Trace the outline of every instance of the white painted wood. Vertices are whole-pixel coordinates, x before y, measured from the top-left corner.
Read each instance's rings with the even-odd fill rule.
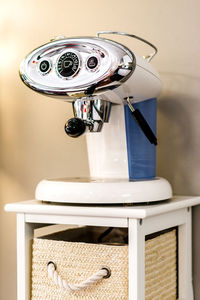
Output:
[[[179,228],[179,235],[178,233],[179,238],[178,242],[179,246],[179,297],[182,299],[187,299],[192,300],[194,299],[192,283],[192,236],[191,215],[191,208],[188,208],[187,214],[185,218],[185,224],[181,225]]]
[[[18,214],[17,217],[17,299],[20,300],[25,300],[30,299],[30,281],[31,271],[30,273],[31,267],[31,248],[34,229],[42,225],[40,224],[29,224],[25,222],[25,215],[23,214]]]
[[[116,218],[106,217],[104,218],[100,217],[96,217],[70,216],[48,215],[50,214],[26,214],[25,219],[26,223],[41,223],[41,221],[44,225],[45,223],[52,224],[57,224],[78,225],[98,226],[119,227],[128,227],[128,222],[126,218]]]
[[[145,238],[142,225],[140,224],[140,220],[134,219],[129,219],[129,237],[128,235],[129,243],[129,300],[145,300]]]
[[[165,213],[165,214],[158,215],[143,219],[143,224],[145,235],[146,235],[160,231],[177,226],[179,226],[186,223],[185,222],[187,213],[187,208],[183,208],[183,209],[173,211]]]
[[[187,262],[186,260],[188,279],[188,293],[187,298],[193,300],[194,300],[193,280],[192,271],[192,208],[190,207],[188,207],[188,212],[186,222],[186,240],[187,248],[186,246],[187,252]]]
[[[189,213],[186,207],[200,204],[200,197],[174,197],[171,201],[157,205],[121,207],[115,206],[103,207],[52,205],[35,200],[7,205],[5,210],[18,212],[17,219],[17,239],[18,261],[18,300],[26,300],[30,299],[30,277],[31,259],[30,252],[34,229],[43,227],[49,224],[89,225],[94,226],[128,227],[129,235],[129,300],[145,300],[145,235],[179,225],[179,300],[193,300],[192,275],[191,227],[191,207]]]
[[[102,217],[125,218],[144,218],[165,213],[172,211],[178,210],[182,208],[189,207],[200,204],[200,197],[194,196],[195,197],[187,196],[174,196],[171,200],[154,205],[120,206],[82,206],[59,205],[47,204],[44,202],[36,200],[33,200],[8,204],[5,206],[5,210],[11,212],[23,213],[38,214],[47,214],[60,215],[83,216]]]

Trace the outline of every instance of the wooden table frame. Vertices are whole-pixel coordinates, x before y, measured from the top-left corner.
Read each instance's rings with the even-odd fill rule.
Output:
[[[30,281],[31,269],[31,248],[34,231],[34,229],[43,227],[52,224],[81,225],[100,226],[123,227],[128,228],[129,258],[129,300],[145,300],[145,236],[149,234],[177,226],[178,228],[178,266],[179,300],[193,300],[192,273],[192,242],[191,235],[192,231],[191,224],[191,207],[200,203],[200,197],[176,197],[167,202],[154,205],[142,206],[110,207],[94,207],[58,205],[46,204],[42,202],[34,200],[6,205],[6,211],[17,212],[17,256],[18,300],[26,300],[30,299],[30,295],[31,285]]]

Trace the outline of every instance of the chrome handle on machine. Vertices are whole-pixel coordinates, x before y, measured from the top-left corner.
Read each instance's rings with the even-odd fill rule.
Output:
[[[67,121],[65,125],[65,131],[70,137],[74,137],[74,138],[78,137],[83,134],[88,128],[90,132],[99,132],[102,130],[103,124],[108,122],[109,120],[110,113],[111,109],[111,102],[99,99],[98,97],[83,97],[73,102],[73,106],[74,118],[72,118]]]
[[[113,31],[101,31],[97,32],[96,36],[98,37],[102,34],[113,34],[126,36],[134,38],[139,40],[145,43],[154,49],[154,52],[148,55],[144,56],[143,57],[149,62],[151,61],[153,57],[157,54],[158,50],[156,46],[153,45],[153,44],[146,40],[142,38],[135,35],[123,32]]]

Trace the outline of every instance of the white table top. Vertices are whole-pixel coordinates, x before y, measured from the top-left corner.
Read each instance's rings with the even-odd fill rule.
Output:
[[[48,214],[52,215],[81,216],[106,217],[123,218],[144,218],[176,210],[183,208],[195,206],[200,204],[200,196],[175,196],[170,200],[164,201],[159,203],[146,205],[137,205],[135,204],[130,206],[114,205],[109,205],[105,206],[99,205],[91,206],[87,205],[73,205],[52,203],[48,203],[36,200],[30,200],[22,202],[12,203],[5,205],[5,209],[7,212],[11,212],[29,214],[34,214],[43,215]]]

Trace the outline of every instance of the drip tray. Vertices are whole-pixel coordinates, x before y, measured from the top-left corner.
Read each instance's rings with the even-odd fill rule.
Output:
[[[170,199],[172,196],[172,191],[171,186],[167,180],[163,178],[158,177],[152,180],[132,181],[131,182],[125,179],[106,179],[84,178],[51,179],[42,180],[36,187],[35,196],[37,200],[63,203],[94,204],[115,204],[138,203],[142,203],[160,201]]]

